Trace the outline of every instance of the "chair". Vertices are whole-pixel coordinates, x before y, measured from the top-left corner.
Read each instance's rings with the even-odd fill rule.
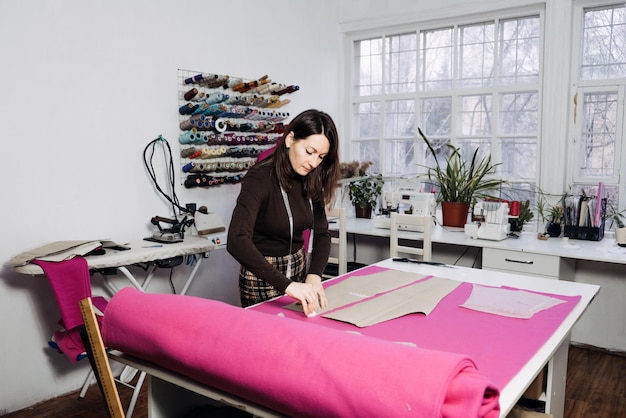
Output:
[[[432,243],[431,239],[432,221],[432,216],[422,216],[392,212],[390,216],[390,257],[397,257],[401,254],[409,254],[421,256],[422,261],[431,261],[432,257]],[[415,230],[423,230],[423,243],[422,248],[408,246],[400,244],[399,230]],[[408,228],[410,226],[415,228]]]
[[[327,210],[327,217],[331,218],[336,218],[335,221],[338,227],[338,237],[331,237],[331,246],[337,250],[333,253],[337,256],[329,256],[328,263],[323,275],[323,278],[329,278],[347,273],[348,269],[347,256],[347,242],[346,219],[345,208],[341,207],[331,209]]]

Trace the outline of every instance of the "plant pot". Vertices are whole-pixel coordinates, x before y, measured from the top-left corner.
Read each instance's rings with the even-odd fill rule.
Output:
[[[523,222],[518,221],[518,219],[509,219],[510,229],[511,232],[521,232],[523,229]]]
[[[558,237],[561,235],[562,229],[560,224],[558,223],[550,222],[546,230],[550,237]]]
[[[369,204],[368,204],[364,207],[359,206],[361,205],[355,204],[355,214],[356,218],[371,218],[372,208],[373,207]]]
[[[464,228],[465,224],[467,223],[469,210],[470,205],[468,203],[452,202],[441,202],[442,208],[442,225],[444,226]]]
[[[615,239],[616,243],[621,244],[625,244],[626,242],[626,227],[621,227],[623,228],[615,228]]]

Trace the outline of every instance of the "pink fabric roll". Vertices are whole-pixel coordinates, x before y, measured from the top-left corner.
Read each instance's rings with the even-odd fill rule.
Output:
[[[223,390],[287,415],[302,417],[410,417],[499,417],[498,391],[476,370],[472,361],[465,356],[417,348],[232,306],[222,302],[181,295],[148,294],[126,287],[115,295],[109,303],[103,320],[103,338],[106,346],[157,364],[215,388]]]

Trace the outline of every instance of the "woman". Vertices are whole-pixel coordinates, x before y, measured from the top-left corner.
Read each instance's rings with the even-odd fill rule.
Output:
[[[268,157],[251,168],[241,182],[241,191],[234,209],[228,233],[227,250],[240,263],[239,286],[242,306],[249,306],[285,293],[301,302],[305,314],[309,315],[326,308],[328,303],[321,281],[321,275],[326,265],[330,251],[330,235],[324,207],[332,200],[338,177],[338,136],[334,122],[328,114],[314,109],[303,112],[295,117],[287,127],[275,151]],[[310,259],[308,263],[304,248],[303,232],[311,228],[311,241],[309,245]]]

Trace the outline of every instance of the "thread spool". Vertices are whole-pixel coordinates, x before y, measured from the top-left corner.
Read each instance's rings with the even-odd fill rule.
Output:
[[[191,114],[198,109],[199,105],[190,103],[187,103],[179,108],[179,113],[182,115],[189,115]]]
[[[218,118],[214,123],[215,129],[216,131],[221,133],[226,131],[227,130],[228,124],[226,120],[221,118]]]
[[[186,173],[190,171],[194,168],[195,164],[196,163],[190,162],[189,162],[182,167],[182,171]]]
[[[181,157],[184,158],[188,158],[188,156],[193,154],[197,150],[193,147],[189,147],[191,148],[186,148],[181,150]]]
[[[184,97],[184,100],[189,101],[193,99],[198,93],[198,89],[194,87],[195,88],[193,88],[185,93],[183,97]]]
[[[194,129],[192,129],[187,131],[179,136],[179,143],[182,144],[192,144],[195,140],[195,134],[198,132]]]
[[[520,202],[518,201],[513,201],[509,203],[511,204],[511,205],[509,213],[510,216],[519,216],[520,204]]]
[[[216,104],[222,102],[228,98],[228,96],[220,92],[210,93],[206,98],[205,101],[208,105]]]

